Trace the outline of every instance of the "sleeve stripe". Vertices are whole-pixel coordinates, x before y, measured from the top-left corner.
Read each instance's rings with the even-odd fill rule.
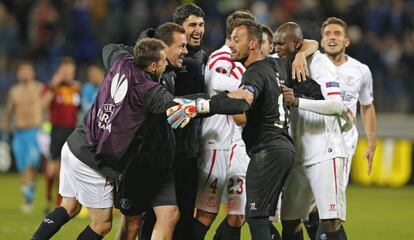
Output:
[[[212,59],[217,56],[222,55],[227,55],[231,56],[231,53],[223,51],[221,52],[215,53],[214,55],[210,56],[210,59]]]
[[[329,96],[332,95],[341,95],[341,93],[339,92],[330,92],[326,94]]]
[[[243,69],[239,66],[237,66],[236,68],[236,70],[237,68],[242,76],[244,72]]]
[[[236,73],[232,70],[231,73],[232,76],[238,80],[239,78]]]
[[[212,62],[209,66],[209,70],[211,70],[216,62],[220,60],[227,61],[231,63],[234,68],[235,64],[230,58],[226,57],[220,57],[218,58]]]

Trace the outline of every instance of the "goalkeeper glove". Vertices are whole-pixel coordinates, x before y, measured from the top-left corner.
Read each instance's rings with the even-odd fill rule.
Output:
[[[347,107],[346,106],[339,116],[339,120],[338,118],[340,124],[341,132],[346,132],[350,130],[355,124],[355,118],[351,110]]]
[[[209,100],[199,98],[199,99],[195,100],[191,100],[183,98],[176,98],[172,101],[179,104],[170,108],[166,112],[168,117],[167,122],[175,129],[179,127],[182,128],[188,124],[191,118],[193,118],[200,113],[209,113]]]

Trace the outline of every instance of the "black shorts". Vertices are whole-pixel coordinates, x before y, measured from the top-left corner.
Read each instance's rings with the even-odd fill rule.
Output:
[[[52,126],[51,133],[50,152],[51,156],[51,160],[59,160],[61,157],[61,151],[64,144],[69,136],[71,135],[75,128],[71,127],[66,127]]]
[[[127,216],[133,216],[141,214],[152,207],[171,205],[177,205],[176,199],[174,175],[173,171],[170,169],[154,169],[142,167],[137,167],[128,171],[123,180],[118,185],[115,190],[115,207],[120,209],[121,213]]]
[[[250,152],[249,155],[251,158],[246,175],[246,193],[247,197],[246,208],[246,217],[266,217],[274,215],[277,207],[277,202],[283,186],[285,183],[288,175],[293,165],[294,157],[294,152],[288,149],[266,147],[261,149],[256,152]]]

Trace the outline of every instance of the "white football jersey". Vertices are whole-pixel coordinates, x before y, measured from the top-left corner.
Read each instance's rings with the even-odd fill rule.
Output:
[[[357,106],[358,100],[361,105],[370,105],[373,101],[373,80],[372,75],[367,65],[363,64],[357,60],[347,55],[347,61],[340,66],[336,66],[339,80],[341,87],[341,94],[343,102],[353,113],[355,117],[357,110]],[[355,125],[350,131],[344,133],[345,140],[347,147],[347,153],[350,158],[354,153],[358,138],[358,133]]]
[[[236,124],[234,124],[233,129],[234,129],[233,131],[232,144],[238,144],[236,145],[244,147],[245,145],[244,141],[242,139],[242,135],[243,127]]]
[[[345,157],[345,148],[343,136],[342,136],[337,116],[329,116],[318,114],[313,112],[300,109],[292,109],[291,133],[295,143],[298,161],[302,161],[304,165],[310,165],[319,162],[332,159],[338,157]],[[335,65],[326,56],[318,51],[314,54],[309,64],[310,76],[320,85],[322,94],[326,100],[333,99],[341,101],[341,91],[337,76]]]
[[[212,53],[209,58],[205,70],[205,92],[211,96],[219,94],[220,92],[237,90],[241,82],[242,76],[245,70],[244,66],[240,63],[231,60],[231,49],[225,45]],[[233,129],[236,124],[234,122],[232,116],[216,114],[210,117],[203,119],[202,126],[202,142],[205,149],[230,149],[233,135]]]

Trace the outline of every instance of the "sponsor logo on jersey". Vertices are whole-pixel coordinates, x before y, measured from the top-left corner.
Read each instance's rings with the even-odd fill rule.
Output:
[[[344,91],[341,91],[341,97],[343,102],[350,102],[354,99],[356,98],[352,95]]]
[[[336,208],[336,204],[329,204],[329,211],[336,211],[337,209]]]

